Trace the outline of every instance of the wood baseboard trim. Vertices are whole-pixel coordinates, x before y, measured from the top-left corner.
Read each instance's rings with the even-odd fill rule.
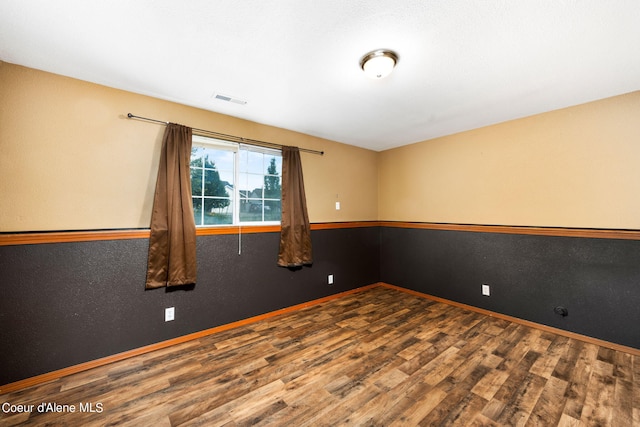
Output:
[[[66,376],[78,373],[133,357],[151,352],[227,330],[303,309],[352,294],[364,291],[380,285],[380,283],[373,284],[364,286],[281,309],[215,327],[131,350],[83,363],[0,386],[0,395],[38,385],[59,379]]]
[[[640,349],[634,348],[591,337],[526,320],[503,314],[480,308],[450,300],[424,293],[382,282],[378,286],[382,286],[439,302],[468,310],[492,317],[553,333],[562,336],[578,340],[614,350],[623,352],[640,357]]]

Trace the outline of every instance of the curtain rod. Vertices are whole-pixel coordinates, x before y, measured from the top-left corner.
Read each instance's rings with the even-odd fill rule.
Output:
[[[283,145],[274,143],[234,136],[197,128],[192,128],[195,133],[207,136],[212,136],[223,140],[257,146],[275,148],[282,148]],[[167,125],[171,122],[169,122],[133,115],[131,112],[126,115],[130,119],[137,119],[160,124]],[[320,151],[302,148],[299,148],[300,151],[320,155],[324,155],[324,151]]]

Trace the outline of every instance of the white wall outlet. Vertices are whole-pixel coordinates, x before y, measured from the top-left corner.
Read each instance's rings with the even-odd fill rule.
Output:
[[[172,321],[175,319],[175,307],[170,307],[165,309],[165,322]]]
[[[483,284],[482,287],[482,295],[486,296],[490,296],[490,286],[487,284]]]
[[[335,205],[336,210],[340,210],[340,203],[341,202],[337,201],[336,200]]]
[[[328,284],[331,285],[334,283],[334,278],[333,274],[329,274],[331,275],[328,275]]]

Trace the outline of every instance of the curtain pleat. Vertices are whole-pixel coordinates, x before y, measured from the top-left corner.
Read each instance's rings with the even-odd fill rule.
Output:
[[[155,192],[151,223],[146,284],[146,289],[162,287],[195,284],[196,280],[196,230],[192,203],[190,175],[190,161],[192,141],[192,129],[178,124],[168,124],[164,134]]]
[[[282,168],[282,211],[280,245],[277,265],[284,267],[298,267],[313,264],[312,256],[311,233],[307,209],[301,161],[298,147],[285,146],[282,150],[283,163]]]

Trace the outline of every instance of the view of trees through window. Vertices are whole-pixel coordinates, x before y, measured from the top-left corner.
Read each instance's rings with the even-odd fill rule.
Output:
[[[214,145],[194,144],[191,155],[191,177],[193,205],[196,225],[200,226],[224,224],[279,222],[281,215],[281,179],[282,161],[281,154],[275,150],[248,149],[243,146],[230,148],[228,144],[219,148]]]

